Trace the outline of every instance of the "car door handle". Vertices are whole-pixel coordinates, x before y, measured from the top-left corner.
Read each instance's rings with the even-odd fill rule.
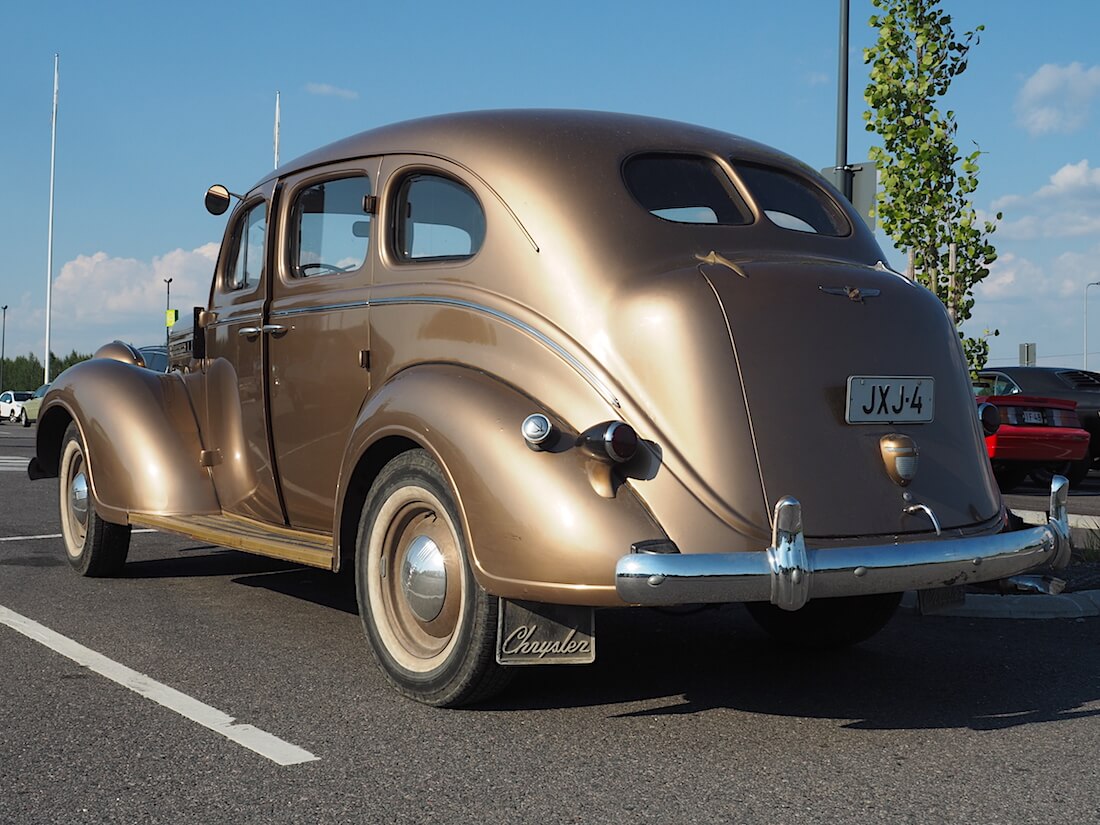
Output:
[[[270,334],[278,337],[285,334],[289,331],[285,326],[274,324],[270,324],[262,326],[262,332],[266,334]]]
[[[238,330],[238,335],[245,337],[252,338],[260,335],[262,331],[259,327],[244,327]]]

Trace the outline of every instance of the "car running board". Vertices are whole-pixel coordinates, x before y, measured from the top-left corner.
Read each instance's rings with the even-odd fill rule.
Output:
[[[329,570],[335,569],[332,536],[265,524],[233,515],[181,515],[169,516],[132,513],[128,518],[130,525],[181,535],[204,542]]]

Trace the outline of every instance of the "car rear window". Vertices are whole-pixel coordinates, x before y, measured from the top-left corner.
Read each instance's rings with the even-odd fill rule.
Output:
[[[678,223],[732,225],[744,225],[752,222],[752,214],[728,177],[713,159],[697,156],[650,154],[633,157],[625,164],[623,172],[627,187],[632,195],[647,211],[661,219]]]
[[[826,192],[807,181],[787,172],[771,167],[737,162],[733,160],[734,168],[767,218],[777,226],[790,230],[836,237],[849,234],[850,226],[840,208]]]

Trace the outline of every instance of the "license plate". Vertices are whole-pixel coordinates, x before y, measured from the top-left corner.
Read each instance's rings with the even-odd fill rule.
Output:
[[[847,383],[846,421],[850,424],[879,423],[926,423],[934,420],[934,378],[927,376],[849,376]]]
[[[1023,412],[1023,422],[1026,424],[1044,424],[1043,412],[1039,410],[1025,409]]]

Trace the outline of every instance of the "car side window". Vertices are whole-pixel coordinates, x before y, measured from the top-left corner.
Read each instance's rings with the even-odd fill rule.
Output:
[[[260,282],[263,269],[267,208],[266,203],[260,203],[250,209],[240,223],[235,240],[235,251],[233,264],[227,273],[226,290],[243,290]]]
[[[1006,395],[1019,394],[1022,390],[1009,378],[1002,374],[997,374],[994,383],[994,394],[999,395]]]
[[[395,202],[395,251],[398,259],[404,261],[452,261],[470,258],[478,252],[484,240],[486,229],[485,214],[475,194],[460,182],[439,175],[425,174],[412,174],[401,183]]]
[[[366,259],[369,245],[370,217],[367,211],[371,187],[370,178],[360,175],[317,183],[300,190],[294,201],[291,226],[292,270],[295,277],[307,277],[356,271],[362,267]]]

